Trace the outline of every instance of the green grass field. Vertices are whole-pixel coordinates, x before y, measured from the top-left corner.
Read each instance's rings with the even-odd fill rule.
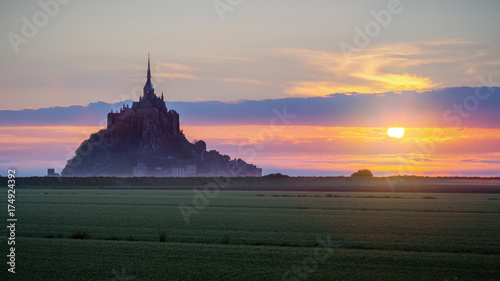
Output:
[[[500,194],[448,194],[398,193],[254,191],[221,191],[193,216],[188,225],[180,212],[179,205],[193,206],[193,190],[26,189],[18,189],[16,198],[17,226],[17,260],[15,276],[7,275],[7,265],[1,276],[7,276],[8,280],[448,280],[500,280]],[[331,239],[328,249],[317,241]],[[318,261],[315,251],[328,256]],[[1,245],[7,250],[4,236]]]

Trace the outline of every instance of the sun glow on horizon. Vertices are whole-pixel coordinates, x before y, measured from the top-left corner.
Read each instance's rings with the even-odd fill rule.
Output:
[[[404,128],[389,128],[387,132],[387,133],[390,137],[399,138],[403,137],[404,133]]]
[[[388,127],[328,127],[306,126],[287,126],[280,130],[273,131],[273,136],[258,134],[262,131],[263,125],[201,126],[186,125],[182,127],[188,140],[201,139],[207,142],[207,150],[216,150],[236,158],[240,158],[268,171],[278,171],[290,173],[294,175],[347,175],[360,167],[373,167],[372,171],[378,175],[396,174],[439,175],[475,175],[498,176],[500,169],[500,154],[497,150],[500,139],[500,129],[470,128],[406,128],[402,138],[393,138],[388,136]],[[48,167],[54,167],[59,171],[63,168],[68,158],[73,156],[77,147],[92,134],[103,128],[99,126],[39,126],[19,127],[0,127],[0,151],[1,155],[0,168],[21,167],[24,175],[45,175]],[[427,150],[415,155],[415,144]],[[436,146],[432,154],[428,152],[431,143]],[[408,164],[411,160],[411,171],[407,170]]]

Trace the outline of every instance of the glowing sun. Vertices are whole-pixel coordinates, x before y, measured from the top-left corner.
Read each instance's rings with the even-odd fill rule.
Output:
[[[401,138],[404,134],[404,128],[389,128],[387,132],[387,133],[390,137]]]

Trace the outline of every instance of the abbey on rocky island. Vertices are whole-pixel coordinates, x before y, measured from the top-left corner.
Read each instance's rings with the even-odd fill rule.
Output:
[[[254,165],[248,164],[241,159],[233,159],[214,150],[207,151],[205,141],[198,141],[193,144],[186,139],[180,128],[179,115],[175,110],[168,110],[162,93],[161,97],[157,96],[151,80],[150,60],[148,56],[147,80],[143,90],[143,95],[131,107],[123,105],[118,111],[108,113],[107,120],[107,128],[91,135],[89,139],[84,141],[77,150],[74,157],[69,160],[62,172],[62,176],[217,176],[261,176],[262,170]]]

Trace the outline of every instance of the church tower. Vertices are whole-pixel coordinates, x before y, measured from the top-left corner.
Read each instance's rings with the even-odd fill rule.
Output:
[[[150,61],[150,56],[148,52],[148,62],[147,79],[146,83],[143,89],[143,97],[149,100],[151,100],[154,96],[155,98],[154,89],[154,88],[151,81]]]
[[[136,135],[140,136],[146,142],[150,142],[151,139],[155,139],[155,141],[163,141],[168,142],[168,139],[172,138],[180,134],[179,114],[174,110],[170,110],[166,107],[163,92],[159,98],[155,93],[151,80],[150,57],[148,53],[148,59],[147,80],[143,89],[143,95],[138,101],[134,101],[131,107],[122,107],[119,112],[112,112],[108,113],[108,129],[113,128],[119,130],[123,130],[134,131]]]

